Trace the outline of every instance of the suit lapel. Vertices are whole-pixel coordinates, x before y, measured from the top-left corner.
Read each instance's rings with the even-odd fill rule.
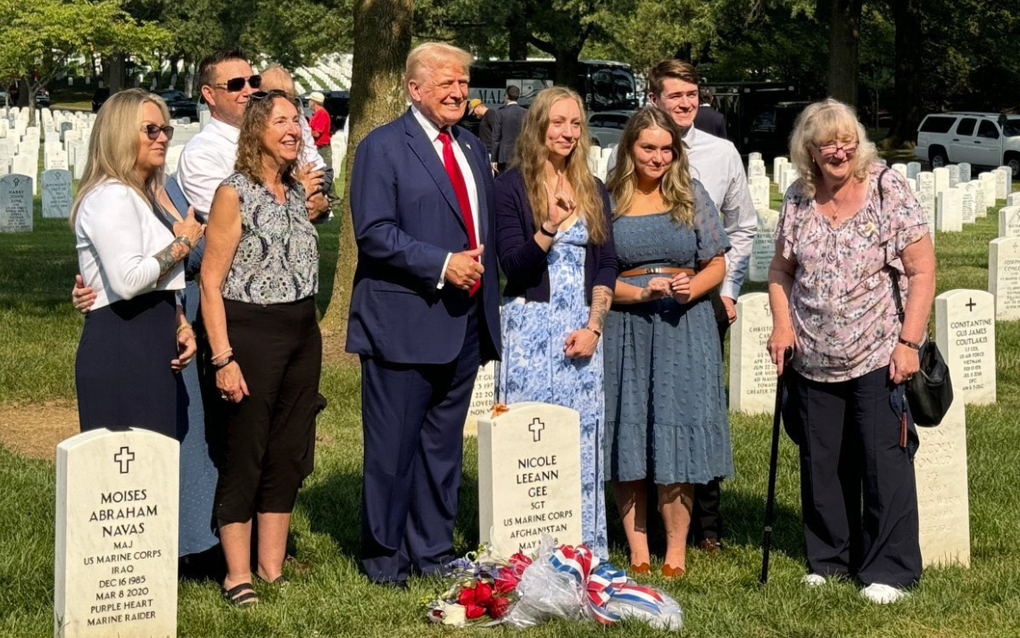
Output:
[[[404,115],[405,121],[405,129],[408,136],[408,144],[412,151],[422,163],[443,195],[462,227],[464,227],[463,219],[453,186],[444,166],[427,135],[410,110]]]

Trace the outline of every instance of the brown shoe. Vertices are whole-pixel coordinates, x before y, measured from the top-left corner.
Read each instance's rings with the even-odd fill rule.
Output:
[[[630,570],[632,574],[639,575],[646,574],[650,573],[651,568],[649,563],[645,562],[638,565],[630,564]]]
[[[673,567],[668,564],[664,563],[662,569],[662,576],[669,579],[674,578],[678,578],[683,577],[685,573],[685,569],[681,567]]]
[[[698,547],[700,550],[710,554],[715,554],[722,551],[722,547],[721,543],[718,539],[706,538],[698,543]]]

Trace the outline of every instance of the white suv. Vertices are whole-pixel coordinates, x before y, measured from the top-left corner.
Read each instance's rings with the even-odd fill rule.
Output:
[[[934,169],[952,163],[969,163],[973,165],[996,167],[1002,165],[1010,165],[1014,176],[1020,175],[1020,116],[1009,116],[993,113],[961,112],[927,114],[918,129],[918,139],[914,151],[915,158],[929,161]]]

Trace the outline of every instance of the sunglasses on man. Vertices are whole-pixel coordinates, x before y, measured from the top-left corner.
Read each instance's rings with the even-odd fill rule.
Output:
[[[161,133],[165,134],[168,142],[173,139],[174,131],[174,127],[170,125],[161,126],[153,124],[149,124],[140,129],[145,132],[149,140],[156,141]]]
[[[253,89],[260,89],[262,77],[258,74],[247,77],[238,77],[232,78],[222,83],[216,83],[214,86],[218,88],[223,88],[228,92],[232,93],[241,91],[244,87],[246,83]]]

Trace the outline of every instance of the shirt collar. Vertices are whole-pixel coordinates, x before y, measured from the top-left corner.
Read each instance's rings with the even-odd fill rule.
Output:
[[[691,148],[696,142],[697,134],[697,129],[692,125],[682,136],[682,141],[687,149]]]
[[[412,114],[424,130],[430,141],[435,142],[438,138],[440,130],[429,120],[413,105],[411,107]]]
[[[233,144],[237,144],[239,137],[240,129],[232,125],[213,117],[207,122],[205,129],[211,129],[214,133],[223,137]]]

